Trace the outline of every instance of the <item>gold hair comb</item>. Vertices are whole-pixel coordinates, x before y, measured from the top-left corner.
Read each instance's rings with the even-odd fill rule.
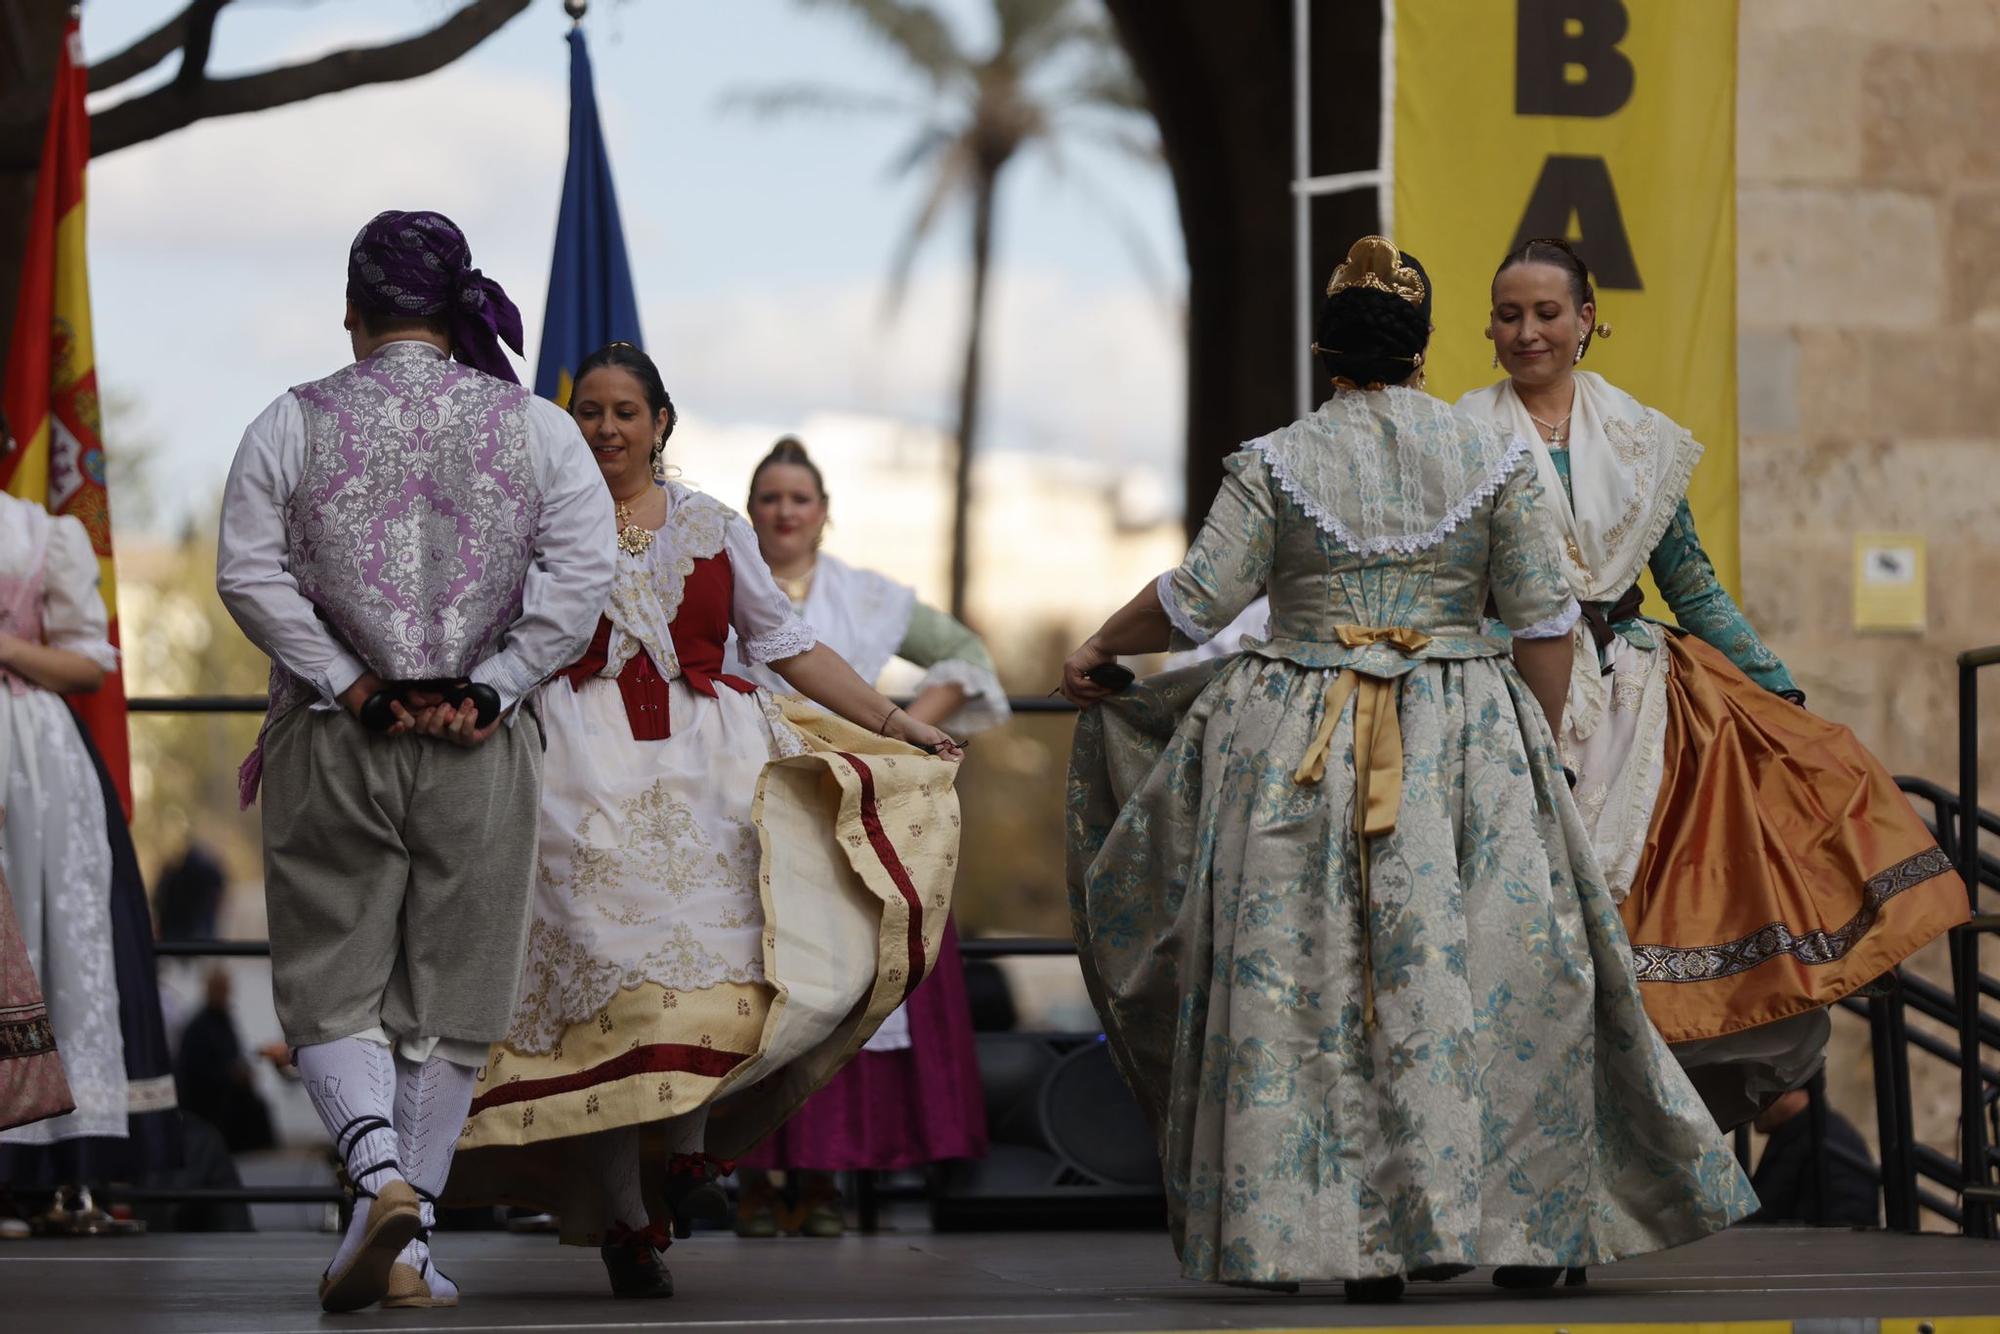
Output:
[[[1351,287],[1371,288],[1385,292],[1416,305],[1421,305],[1426,295],[1425,283],[1415,269],[1403,263],[1401,253],[1393,243],[1381,236],[1367,236],[1355,241],[1346,259],[1334,272],[1325,290],[1327,297]]]

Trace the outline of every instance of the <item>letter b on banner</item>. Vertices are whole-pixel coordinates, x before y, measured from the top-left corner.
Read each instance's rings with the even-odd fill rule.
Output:
[[[1633,62],[1619,47],[1630,30],[1630,17],[1622,0],[1517,0],[1515,93],[1516,115],[1603,118],[1616,114],[1631,100],[1636,82]],[[1643,286],[1608,164],[1598,156],[1551,155],[1544,163],[1516,229],[1512,247],[1538,237],[1576,236],[1579,249],[1603,289],[1638,290]]]
[[[1630,100],[1636,83],[1633,63],[1618,47],[1629,31],[1630,20],[1622,0],[1517,0],[1516,114],[1604,118],[1617,112]],[[1572,69],[1581,76],[1571,80]]]

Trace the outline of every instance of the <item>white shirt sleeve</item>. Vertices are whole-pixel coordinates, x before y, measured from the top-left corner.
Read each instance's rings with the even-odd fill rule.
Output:
[[[225,486],[218,539],[217,590],[221,600],[248,639],[284,669],[308,683],[320,696],[323,707],[335,707],[338,696],[364,674],[366,667],[331,634],[291,573],[284,509],[304,470],[305,420],[298,402],[289,392],[280,396],[251,423],[239,446]]]
[[[587,644],[606,608],[617,562],[614,509],[607,486],[578,428],[567,414],[548,400],[534,399],[528,416],[529,444],[544,496],[532,563],[524,581],[521,613],[502,635],[498,650],[471,670],[469,679],[495,687],[504,711],[576,657]]]
[[[80,655],[108,673],[118,668],[118,652],[108,639],[108,617],[100,592],[100,566],[82,522],[73,516],[57,517],[46,554],[42,635],[47,646]]]
[[[725,532],[724,549],[730,557],[734,588],[731,618],[743,660],[753,665],[785,660],[812,649],[817,643],[816,635],[777,584],[760,552],[753,529],[739,516],[731,515]]]

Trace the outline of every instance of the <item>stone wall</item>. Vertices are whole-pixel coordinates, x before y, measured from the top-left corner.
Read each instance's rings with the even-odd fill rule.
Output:
[[[1849,724],[1894,770],[1957,785],[1955,653],[2000,640],[2000,2],[1984,0],[1742,0],[1739,100],[1739,321],[1743,585],[1748,612],[1797,675],[1815,710]],[[1851,628],[1852,535],[1867,530],[1920,532],[1929,539],[1929,627],[1921,636],[1862,636]],[[2000,805],[2000,675],[1990,680],[1982,785]]]
[[[2000,0],[1741,0],[1739,104],[1739,326],[1743,587],[1747,612],[1795,672],[1815,711],[1848,724],[1895,771],[1958,786],[1956,653],[2000,641]],[[1921,635],[1860,635],[1851,626],[1853,535],[1866,530],[1924,534],[1929,552],[1928,627]],[[1839,1014],[1829,1077],[1835,1103],[1874,1140],[1872,1088],[1864,1025]],[[1955,1156],[1956,1072],[1923,1054],[1913,1056],[1921,1139]],[[1982,733],[1982,805],[2000,808],[2000,672],[1988,672]],[[1916,971],[1949,985],[1941,946],[1920,955]],[[2000,969],[1999,951],[1987,954],[1986,971]]]

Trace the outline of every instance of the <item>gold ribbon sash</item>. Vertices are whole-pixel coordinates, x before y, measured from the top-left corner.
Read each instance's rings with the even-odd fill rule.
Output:
[[[1403,769],[1403,747],[1396,688],[1400,677],[1381,677],[1350,666],[1343,669],[1327,690],[1320,724],[1293,777],[1299,785],[1317,785],[1324,777],[1334,734],[1350,696],[1356,699],[1353,751],[1355,759],[1354,826],[1358,847],[1365,1026],[1373,1027],[1374,1015],[1369,840],[1394,831],[1400,810]],[[1365,627],[1344,624],[1335,631],[1343,645],[1354,649],[1387,643],[1409,658],[1430,645],[1431,636],[1409,627]]]

